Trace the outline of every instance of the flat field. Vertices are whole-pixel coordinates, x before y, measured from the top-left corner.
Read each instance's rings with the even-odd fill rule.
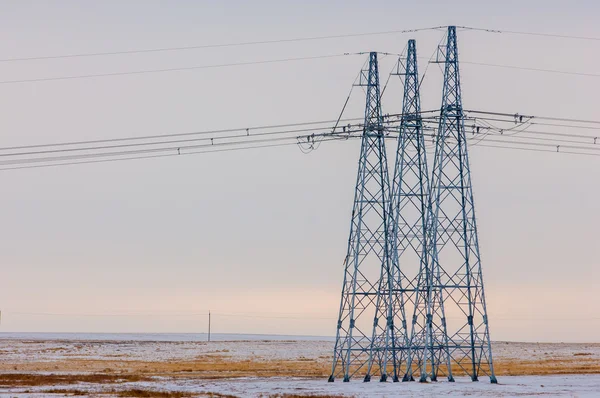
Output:
[[[600,396],[600,344],[557,344],[497,342],[493,345],[494,361],[500,385],[491,385],[486,377],[475,384],[464,378],[457,378],[457,383],[442,381],[434,383],[364,383],[358,378],[348,383],[326,383],[330,369],[333,342],[316,340],[253,340],[204,342],[194,341],[164,341],[16,338],[2,338],[0,342],[0,396],[60,396],[71,395],[107,397],[112,396],[185,397],[192,396],[235,397],[356,396],[397,396],[403,394],[411,396]]]

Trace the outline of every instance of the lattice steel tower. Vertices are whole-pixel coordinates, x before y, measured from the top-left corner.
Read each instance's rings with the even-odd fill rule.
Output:
[[[332,370],[329,382],[343,374],[343,381],[349,381],[352,376],[358,374],[365,375],[365,381],[369,381],[371,372],[379,372],[381,368],[383,340],[374,337],[387,335],[387,308],[391,293],[388,214],[389,206],[389,182],[381,105],[377,53],[370,52],[368,69],[361,72],[360,84],[366,87],[366,104],[357,179],[346,259]]]
[[[494,372],[478,240],[469,161],[468,157],[461,95],[456,28],[452,25],[448,30],[446,47],[442,51],[445,64],[443,94],[431,184],[432,208],[432,218],[429,252],[432,268],[428,290],[429,304],[426,316],[431,327],[439,331],[447,330],[447,341],[429,340],[425,351],[440,352],[439,361],[433,360],[429,375],[434,381],[439,373],[445,374],[452,382],[454,372],[465,373],[475,382],[482,373],[489,376],[492,383],[497,382]],[[441,363],[447,349],[446,365]],[[434,299],[442,302],[433,303]]]
[[[412,379],[411,364],[411,356],[420,352],[410,350],[410,337],[407,326],[406,314],[412,315],[416,297],[416,289],[419,276],[427,266],[427,259],[425,247],[426,231],[426,216],[429,206],[429,184],[420,100],[416,45],[415,40],[408,40],[406,61],[400,59],[397,74],[404,76],[404,89],[402,115],[399,132],[390,202],[391,254],[392,265],[393,297],[392,304],[389,308],[388,318],[390,322],[387,355],[384,362],[384,370],[391,366],[393,381]]]

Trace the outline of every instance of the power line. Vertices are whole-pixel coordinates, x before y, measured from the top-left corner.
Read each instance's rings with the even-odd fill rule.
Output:
[[[67,54],[57,55],[10,58],[0,59],[0,62],[6,62],[27,61],[90,57],[120,55],[146,53],[166,52],[188,50],[231,47],[248,46],[268,44],[285,43],[308,41],[325,40],[343,38],[382,35],[398,34],[413,33],[421,31],[436,30],[448,27],[446,26],[433,27],[402,30],[395,30],[344,34],[282,39],[255,41],[228,43],[199,45],[145,49],[104,52]]]
[[[524,67],[512,65],[508,65],[487,63],[476,62],[470,61],[461,61],[461,64],[475,65],[478,66],[493,67],[528,71],[561,74],[578,76],[593,77],[600,77],[600,74],[577,72],[566,71],[551,69],[535,68],[531,67]]]
[[[441,29],[448,26],[437,26],[433,27],[404,30],[396,30],[377,32],[336,35],[246,42],[173,47],[105,52],[70,54],[0,59],[0,63],[7,62],[41,60],[128,54],[186,50],[266,44],[317,40],[350,37],[407,33]],[[21,79],[0,81],[0,84],[13,84],[95,78],[169,72],[254,65],[339,57],[347,55],[356,55],[364,53],[344,53],[339,54],[255,61],[171,68],[155,69],[132,71],[79,75],[60,76],[43,78]],[[600,74],[540,68],[478,62],[474,61],[461,61],[462,64],[530,71],[590,77],[600,77]],[[523,32],[461,26],[460,28],[468,30],[489,32],[564,38],[600,41],[600,38],[592,37],[573,36],[531,32]]]
[[[349,126],[361,126],[361,124],[350,124],[342,126],[332,126],[331,123],[336,123],[340,121],[347,122],[353,122],[363,120],[360,116],[355,118],[342,118],[334,120],[329,120],[301,122],[282,124],[255,126],[201,131],[181,133],[175,133],[141,136],[135,136],[114,138],[91,140],[51,143],[13,146],[9,147],[0,147],[0,152],[6,151],[23,150],[27,150],[39,148],[45,148],[99,144],[107,144],[115,142],[142,141],[159,139],[163,140],[167,138],[192,136],[239,132],[244,134],[229,137],[227,138],[240,137],[253,137],[270,134],[262,132],[256,133],[256,131],[290,127],[310,126],[324,124],[325,126],[304,129],[295,131],[308,131],[329,130],[333,131],[337,128],[349,128]],[[423,118],[425,123],[431,123],[429,119],[436,120],[438,116],[424,116]],[[399,118],[401,114],[388,114],[386,119],[395,118]],[[169,143],[171,141],[156,141],[151,144]],[[424,111],[423,114],[438,112],[434,110],[432,111]],[[97,149],[102,147],[82,148],[85,149]],[[211,137],[218,140],[226,137]],[[16,154],[0,154],[0,156],[14,155]],[[62,151],[70,151],[73,149],[67,148]],[[146,145],[146,143],[134,144],[137,145]],[[202,140],[207,140],[211,138],[202,138]],[[186,142],[184,139],[178,142]],[[130,144],[125,144],[121,146],[127,146]]]
[[[54,161],[67,161],[92,158],[105,157],[113,157],[145,154],[149,153],[170,152],[179,152],[187,150],[208,148],[212,147],[237,145],[244,144],[261,144],[267,142],[290,140],[297,141],[297,135],[291,136],[275,137],[253,140],[247,140],[235,142],[227,142],[191,145],[179,146],[173,146],[160,148],[138,149],[109,152],[92,153],[60,156],[54,156],[42,158],[30,158],[23,160],[17,160],[1,161],[0,166],[25,163],[40,163]]]
[[[600,41],[600,37],[580,36],[548,33],[534,32],[520,31],[502,30],[486,28],[482,28],[462,26],[457,26],[457,28],[468,30],[476,31],[480,31],[492,33],[500,33],[518,35],[534,36],[555,38],[570,39],[579,40],[596,41]]]
[[[308,140],[316,136],[321,137],[326,137],[331,136],[337,139],[345,137],[337,133],[322,133],[317,135],[313,134],[298,136],[297,133],[319,130],[327,130],[325,128],[311,129],[302,129],[278,131],[256,134],[252,136],[226,136],[206,138],[194,140],[211,140],[209,144],[186,145],[141,149],[136,149],[108,152],[88,153],[72,155],[58,156],[52,156],[43,158],[37,157],[0,161],[0,165],[6,165],[26,163],[36,163],[54,161],[63,161],[92,158],[95,157],[107,157],[133,155],[171,151],[177,151],[178,154],[185,150],[247,144],[256,144],[275,141],[292,140],[296,141],[301,137]],[[35,154],[62,153],[78,150],[88,151],[93,150],[103,150],[108,148],[123,147],[131,145],[135,148],[144,145],[148,143],[143,143],[139,144],[132,144],[113,146],[59,149],[58,150],[4,154],[1,156],[18,156]],[[239,141],[214,142],[214,140],[220,140],[244,138]],[[358,129],[352,130],[346,130],[345,134],[349,134],[362,131],[362,127]],[[266,136],[264,135],[272,136],[268,138],[254,139],[258,136]],[[170,143],[169,141],[157,143],[159,144]],[[284,135],[281,137],[274,137],[274,135]]]
[[[0,151],[17,150],[50,147],[54,147],[80,145],[86,145],[128,141],[143,140],[160,139],[176,137],[215,134],[223,133],[242,132],[246,133],[250,136],[255,135],[254,131],[259,130],[316,125],[321,124],[330,124],[336,122],[336,120],[322,120],[320,121],[313,121],[267,125],[257,125],[246,127],[241,127],[213,130],[209,130],[181,133],[173,133],[154,135],[136,136],[91,140],[51,143],[5,147],[0,147]],[[363,120],[362,116],[354,118],[344,118],[339,120],[346,122]],[[390,117],[395,117],[400,116],[399,114],[391,114]],[[435,111],[425,111],[428,113],[437,112]],[[331,126],[327,126],[322,129],[331,128]]]
[[[337,54],[313,56],[290,58],[241,62],[183,67],[118,72],[114,72],[82,75],[73,75],[26,79],[6,80],[0,81],[0,84],[14,84],[59,81],[122,76],[172,72],[230,67],[281,63],[288,62],[310,60],[325,59],[356,55],[361,55],[364,53],[342,53]],[[600,77],[600,74],[549,69],[500,64],[486,63],[471,61],[461,61],[462,64],[478,66],[491,67],[549,73],[588,77]],[[436,61],[428,61],[432,63],[439,63]],[[384,54],[397,55],[391,53]]]
[[[355,55],[360,55],[360,53],[343,53],[337,54],[289,58],[230,63],[210,65],[204,65],[185,67],[156,69],[121,72],[102,73],[98,74],[78,75],[62,76],[42,78],[11,80],[0,81],[0,84],[6,84],[27,83],[38,82],[57,81],[106,77],[123,76],[142,74],[170,72],[192,70],[206,69],[228,67],[256,65],[267,64],[280,63],[298,61],[334,58]]]
[[[0,171],[9,170],[39,168],[62,166],[76,165],[92,163],[104,163],[118,161],[145,159],[164,157],[179,156],[215,152],[225,152],[264,148],[298,145],[298,142],[285,142],[283,143],[269,144],[246,146],[222,149],[209,149],[179,153],[174,153],[127,157],[95,160],[87,160],[46,164],[32,165],[27,161],[20,163],[14,163],[16,167],[1,167]],[[536,146],[540,146],[556,148],[556,145],[552,144],[529,143],[500,140],[487,140],[488,142],[506,144],[514,144],[509,146],[505,145],[488,145],[479,143],[475,146],[494,148],[512,149],[525,150],[539,152],[558,152],[552,149],[543,149],[528,147],[523,147],[520,145]],[[564,148],[589,150],[591,148],[586,148],[570,146],[565,146],[559,145],[561,149],[559,153],[564,154],[594,156],[600,156],[600,154],[596,154],[571,150],[564,150]],[[321,142],[335,141],[359,138],[358,136],[351,136],[349,137],[333,137],[322,139]]]
[[[146,158],[181,155],[197,149],[194,153],[216,152],[219,147],[237,147],[236,150],[287,145],[294,145],[305,142],[311,149],[315,149],[314,144],[324,140],[337,140],[357,137],[356,133],[362,132],[361,124],[356,124],[351,128],[345,125],[343,131],[334,131],[331,126],[325,126],[275,131],[269,131],[243,135],[232,135],[153,142],[147,142],[73,148],[60,148],[60,146],[75,144],[67,143],[49,144],[2,148],[0,150],[15,148],[36,148],[41,146],[53,148],[48,150],[0,154],[6,158],[15,157],[0,163],[0,170],[10,170],[15,169],[89,163],[97,163],[109,161],[141,159]],[[513,131],[515,127],[504,129],[490,126],[477,126],[489,132],[469,139],[478,141],[475,145],[482,141],[525,146],[558,148],[576,150],[595,151],[600,149],[590,142],[586,142],[549,138],[557,135],[566,137],[585,138],[591,140],[596,137],[569,134],[526,130]],[[391,120],[395,117],[399,119],[399,115],[388,115],[386,131],[394,138],[397,131]],[[277,126],[310,126],[320,122],[303,122],[303,123],[264,126],[260,128],[271,128]],[[183,134],[199,134],[220,132],[243,131],[243,128],[236,128]],[[468,111],[481,114],[493,114],[514,118],[516,114],[480,111]],[[72,155],[37,157],[29,157],[33,155],[39,155],[69,153],[86,152]],[[173,145],[188,142],[209,140],[211,144]],[[429,116],[424,119],[425,124],[435,123],[437,116]],[[533,117],[543,119],[543,116],[528,116],[528,120],[520,125],[526,125]],[[80,141],[76,144],[91,142],[102,142],[102,139],[92,141]],[[106,152],[107,149],[122,149],[130,148],[126,150]],[[162,145],[156,148],[142,148],[149,145]],[[130,138],[107,139],[107,141],[128,139]],[[485,117],[472,119],[481,122]],[[313,131],[327,131],[316,135]],[[312,133],[312,134],[298,136],[298,133]],[[423,129],[435,131],[431,126]],[[508,136],[518,140],[508,141]],[[527,137],[536,134],[543,137]],[[523,141],[519,140],[536,140],[539,142]],[[494,140],[487,138],[493,130],[491,136]],[[564,145],[565,144],[578,144],[578,146]],[[355,120],[359,118],[349,118],[345,120]],[[594,147],[586,147],[582,145],[594,145]],[[516,134],[524,134],[517,138]],[[583,122],[597,122],[588,120]],[[510,131],[510,134],[501,134]],[[25,158],[17,157],[29,156]]]
[[[505,136],[512,137],[516,137],[518,133],[520,135],[541,135],[547,137],[570,137],[575,138],[586,139],[590,141],[590,142],[575,141],[571,140],[567,140],[553,139],[553,141],[558,142],[568,142],[575,143],[588,144],[595,145],[597,137],[592,136],[588,135],[574,134],[562,133],[548,132],[532,130],[522,130],[512,131],[508,129],[503,129],[498,127],[490,126],[485,126],[473,125],[476,127],[488,131],[493,131],[495,135]],[[529,137],[519,137],[517,138],[540,139],[545,139],[547,138]],[[529,128],[529,125],[525,126]]]
[[[496,143],[511,144],[515,144],[527,146],[534,146],[549,147],[558,148],[556,147],[564,148],[580,150],[595,151],[600,151],[600,145],[596,145],[596,147],[588,147],[569,145],[565,145],[561,144],[557,145],[552,143],[530,142],[526,142],[514,141],[507,139],[498,140],[494,138],[503,137],[498,135],[493,135],[494,139],[488,139],[486,138],[481,141]],[[518,138],[531,139],[535,139],[530,137],[518,137],[512,136],[511,139]],[[562,141],[552,140],[552,142],[560,142]],[[542,138],[538,138],[538,140],[546,140]]]
[[[527,148],[516,146],[491,145],[483,144],[478,144],[477,147],[482,147],[504,149],[518,150],[525,151],[535,152],[558,153],[556,150],[546,149],[531,148]],[[600,157],[600,154],[580,152],[576,151],[564,151],[562,150],[558,152],[560,154],[578,155]]]
[[[483,114],[490,115],[499,116],[503,116],[511,118],[518,117],[522,116],[523,118],[534,119],[538,119],[559,121],[579,123],[594,124],[600,124],[600,120],[592,120],[568,118],[553,117],[545,116],[539,116],[516,113],[497,112],[477,110],[466,110],[465,108],[464,112],[467,113]]]
[[[600,131],[600,127],[583,126],[571,124],[544,123],[527,120],[523,122],[517,122],[520,124],[535,125],[539,126],[558,127],[572,129],[584,129],[589,130]],[[495,122],[510,123],[515,123],[515,119],[502,119],[490,117],[473,117],[469,118],[466,118],[465,121],[474,120],[472,121],[482,120]],[[579,135],[582,137],[595,137],[588,135]]]
[[[5,58],[0,59],[0,62],[4,63],[26,61],[49,60],[57,59],[78,58],[136,54],[181,51],[198,50],[203,49],[248,46],[284,43],[325,40],[345,38],[413,33],[423,31],[436,30],[447,28],[447,26],[430,27],[402,30],[395,30],[329,35],[283,39],[266,40],[226,43],[219,43],[199,45],[166,47],[160,48],[141,49],[103,52],[96,52],[52,55],[46,56],[40,56]],[[583,40],[594,41],[600,41],[599,37],[578,36],[547,33],[504,30],[462,26],[458,26],[457,28],[474,31],[545,37]]]
[[[119,161],[136,160],[168,157],[190,155],[208,153],[219,152],[242,151],[242,150],[257,149],[298,145],[297,141],[287,143],[269,144],[261,145],[240,147],[221,149],[211,149],[195,151],[191,151],[182,153],[175,153],[128,157],[111,159],[94,160],[90,160],[74,162],[59,163],[36,165],[30,165],[11,167],[0,167],[0,171],[24,169],[41,168],[63,166],[97,163],[106,163]],[[324,139],[320,142],[339,141],[338,137],[337,138]]]
[[[230,135],[214,137],[208,137],[161,141],[136,143],[120,144],[108,145],[89,147],[84,147],[57,149],[53,149],[12,153],[0,153],[0,157],[35,155],[70,152],[75,152],[124,148],[158,145],[182,143],[213,140],[223,140],[265,136],[278,135],[292,133],[298,133],[314,131],[321,131],[330,129],[332,127],[316,127],[314,128],[308,128],[279,131],[272,131],[256,133],[252,134],[252,136],[244,134],[242,135]],[[179,146],[180,149],[187,148],[187,146]]]

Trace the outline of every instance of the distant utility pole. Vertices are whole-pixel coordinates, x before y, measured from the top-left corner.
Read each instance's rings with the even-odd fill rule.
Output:
[[[208,342],[210,342],[211,330],[211,314],[209,309],[208,316]]]

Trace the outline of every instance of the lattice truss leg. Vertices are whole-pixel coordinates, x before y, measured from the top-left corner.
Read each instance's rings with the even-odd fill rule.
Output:
[[[376,336],[385,336],[387,305],[381,302],[381,291],[390,291],[390,270],[388,213],[389,207],[389,181],[381,105],[377,53],[373,52],[369,55],[369,68],[361,73],[361,83],[366,89],[366,106],[351,225],[346,258],[344,277],[331,376],[330,382],[341,375],[346,382],[355,374],[365,375],[365,381],[370,380],[370,373],[380,373],[385,347],[385,339],[380,339]]]
[[[402,116],[400,125],[390,203],[391,248],[393,291],[393,298],[389,313],[390,325],[390,346],[386,363],[393,376],[393,381],[398,381],[401,376],[404,381],[413,379],[413,366],[418,368],[422,360],[422,348],[425,344],[422,331],[411,336],[408,331],[406,314],[412,315],[421,310],[417,304],[420,296],[417,291],[421,275],[427,271],[426,232],[426,216],[429,205],[429,185],[420,101],[416,45],[414,39],[408,42],[406,60],[399,63],[398,74],[404,76],[404,90]],[[418,342],[414,349],[411,345],[411,341]],[[416,330],[413,321],[412,330]]]
[[[444,374],[452,381],[454,373],[468,374],[474,382],[482,374],[489,376],[492,383],[497,382],[494,373],[478,240],[469,162],[467,150],[460,85],[456,28],[449,27],[443,62],[445,66],[443,96],[431,184],[432,206],[431,242],[429,246],[432,271],[429,293],[431,302],[426,317],[430,319],[428,327],[447,333],[447,341],[437,341],[435,337],[428,343],[425,351],[438,352],[438,358],[431,358],[430,377],[434,380],[439,373]],[[445,365],[442,360],[447,349],[447,357]]]

